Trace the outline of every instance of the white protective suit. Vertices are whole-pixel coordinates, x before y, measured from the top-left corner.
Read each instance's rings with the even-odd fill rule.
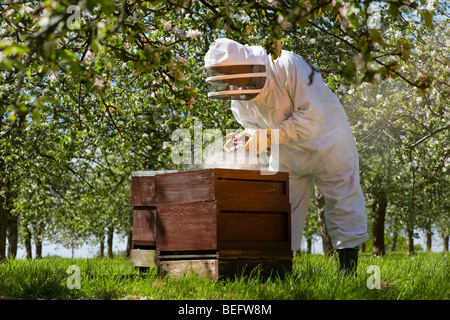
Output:
[[[222,38],[213,43],[205,57],[205,67],[250,64],[262,64],[266,66],[267,78],[263,88],[257,96],[250,100],[232,100],[231,109],[237,121],[246,129],[270,128],[279,130],[279,141],[272,142],[279,144],[279,170],[289,172],[292,236],[292,250],[299,250],[312,188],[315,182],[325,197],[325,220],[334,249],[353,248],[369,240],[367,229],[367,222],[364,199],[359,178],[359,162],[354,140],[344,109],[337,98],[323,82],[320,73],[316,71],[312,78],[313,67],[297,54],[283,50],[280,56],[274,62],[262,47],[243,45],[231,40]]]

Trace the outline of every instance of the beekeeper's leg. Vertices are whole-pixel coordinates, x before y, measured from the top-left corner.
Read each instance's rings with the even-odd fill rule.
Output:
[[[292,245],[291,243],[292,250],[300,250],[301,248],[302,234],[304,229],[312,188],[314,184],[314,176],[310,175],[300,177],[292,174],[290,174],[289,183],[289,191],[291,210],[291,233]]]
[[[360,184],[359,175],[358,157],[356,156],[354,160],[344,164],[333,175],[325,174],[316,176],[316,182],[319,189],[324,194],[325,204],[325,219],[333,247],[337,250],[340,256],[341,268],[347,270],[356,270],[357,258],[357,252],[355,248],[369,239],[367,231],[367,221],[364,198]]]

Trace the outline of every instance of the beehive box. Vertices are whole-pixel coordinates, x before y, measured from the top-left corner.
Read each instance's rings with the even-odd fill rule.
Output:
[[[191,270],[216,277],[223,275],[230,275],[247,266],[248,270],[259,265],[268,271],[277,271],[290,270],[292,262],[288,173],[281,172],[271,175],[261,175],[259,170],[205,169],[180,172],[141,172],[133,174],[131,186],[131,204],[134,208],[132,264],[141,267],[157,265],[161,274],[177,274]],[[147,260],[152,260],[153,264],[145,265]]]

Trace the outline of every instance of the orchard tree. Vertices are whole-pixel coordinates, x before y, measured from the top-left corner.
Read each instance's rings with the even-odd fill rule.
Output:
[[[449,230],[445,224],[441,226],[441,221],[448,221],[448,213],[442,213],[448,205],[442,197],[448,188],[447,170],[450,151],[448,147],[449,136],[448,129],[449,102],[448,61],[448,26],[444,23],[436,24],[431,28],[425,28],[412,19],[399,26],[394,25],[386,32],[393,37],[409,37],[412,49],[408,63],[398,64],[398,70],[409,77],[422,70],[422,78],[431,78],[435,79],[427,90],[408,85],[401,78],[381,80],[372,85],[363,85],[350,90],[346,100],[354,126],[362,164],[362,175],[372,206],[374,253],[384,253],[384,221],[389,204],[395,205],[396,209],[392,213],[401,217],[398,221],[404,224],[407,232],[408,252],[412,252],[414,248],[413,241],[416,227],[424,229],[428,235],[428,247],[431,247],[431,226],[436,223],[439,230]]]

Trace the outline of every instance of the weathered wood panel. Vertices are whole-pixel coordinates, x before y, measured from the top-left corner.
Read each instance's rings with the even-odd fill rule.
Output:
[[[214,200],[214,196],[213,169],[207,169],[205,170],[197,170],[158,175],[156,176],[157,182],[156,197],[158,204],[181,203],[185,202],[206,201]]]
[[[247,180],[233,179],[217,178],[215,188],[215,192],[216,196],[224,193],[247,194],[286,194],[285,189],[285,183],[281,181],[269,181]]]
[[[195,274],[208,277],[214,280],[218,279],[219,275],[219,265],[218,260],[214,259],[206,259],[202,260],[178,260],[160,261],[158,267],[158,273],[163,276],[168,276],[178,278],[186,274],[195,273]]]
[[[160,204],[201,201],[211,201],[220,198],[220,194],[224,193],[245,194],[269,194],[273,193],[287,195],[288,193],[288,179],[287,173],[281,172],[274,175],[261,175],[259,171],[245,170],[215,169],[206,169],[202,170],[197,170],[156,175],[156,201]]]
[[[155,250],[148,250],[132,249],[130,253],[130,262],[131,266],[140,267],[158,267],[158,258],[157,251]]]
[[[166,204],[158,205],[157,210],[157,251],[172,251],[217,250],[217,206],[214,200],[209,202],[200,202],[173,204]]]
[[[133,245],[139,245],[156,246],[156,207],[140,207],[139,209],[135,209],[133,213],[133,228],[132,237]]]
[[[223,194],[217,195],[217,200],[220,211],[253,212],[285,212],[290,211],[290,206],[288,200],[287,195],[277,194]]]
[[[130,202],[131,206],[155,206],[156,204],[155,184],[156,178],[155,176],[140,176],[138,177],[133,177],[131,180],[131,197]]]
[[[249,213],[241,212],[220,212],[218,219],[218,238],[220,243],[227,241],[240,242],[284,242],[288,241],[288,219],[286,213],[264,213],[253,212]]]
[[[190,273],[194,273],[199,275],[208,277],[215,280],[221,278],[232,278],[239,274],[247,275],[253,272],[257,269],[259,274],[264,277],[275,275],[283,276],[286,272],[290,272],[292,269],[292,260],[224,260],[207,259],[203,260],[183,260],[161,261],[159,262],[158,271],[163,276],[168,276],[177,278]]]
[[[275,260],[292,259],[293,255],[292,250],[288,249],[280,250],[254,249],[256,250],[238,250],[234,249],[224,250],[219,250],[218,258],[221,260],[228,260],[226,259],[235,260]]]
[[[259,170],[229,169],[215,168],[214,170],[216,178],[217,177],[228,179],[253,180],[274,181],[288,181],[288,172],[279,172],[269,175],[262,175]]]

